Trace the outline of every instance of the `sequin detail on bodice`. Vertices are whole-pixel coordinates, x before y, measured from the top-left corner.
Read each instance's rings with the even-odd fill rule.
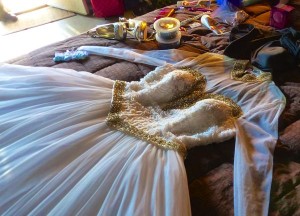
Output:
[[[147,75],[141,81],[128,83],[123,81],[116,81],[114,87],[113,99],[111,109],[107,119],[108,125],[118,130],[125,132],[148,142],[162,148],[175,150],[185,154],[186,150],[195,146],[202,145],[206,145],[215,142],[220,142],[232,138],[235,134],[234,122],[242,113],[240,108],[232,99],[219,95],[205,93],[206,80],[204,76],[198,71],[190,69],[177,69],[170,65],[158,68]]]

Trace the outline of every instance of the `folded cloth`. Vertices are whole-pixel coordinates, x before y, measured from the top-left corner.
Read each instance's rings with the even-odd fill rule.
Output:
[[[266,43],[270,41],[278,40],[280,36],[280,34],[275,32],[269,33],[267,34],[254,27],[252,24],[240,24],[233,28],[232,28],[229,39],[232,41],[224,50],[224,54],[232,58],[250,60],[251,58],[251,53],[259,47]]]
[[[229,38],[232,42],[225,48],[224,53],[226,55],[232,58],[241,59],[249,59],[251,53],[250,42],[251,41],[256,38],[259,34],[259,32],[253,25],[249,24],[240,24],[233,28],[232,29]]]

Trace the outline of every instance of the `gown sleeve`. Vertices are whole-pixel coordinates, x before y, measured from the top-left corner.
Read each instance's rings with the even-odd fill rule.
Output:
[[[285,105],[283,101],[276,101],[273,103],[267,104],[263,106],[258,106],[248,112],[236,121],[236,137],[234,163],[234,209],[235,215],[268,215],[270,197],[270,193],[272,181],[273,161],[273,152],[275,148],[278,136],[278,119]]]

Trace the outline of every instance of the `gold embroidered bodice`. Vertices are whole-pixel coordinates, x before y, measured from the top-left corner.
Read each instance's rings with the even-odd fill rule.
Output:
[[[163,148],[176,150],[183,153],[188,149],[198,145],[205,145],[216,142],[221,142],[231,138],[235,135],[234,120],[240,116],[242,112],[239,106],[230,99],[221,95],[209,94],[205,93],[206,79],[199,71],[188,69],[177,69],[170,65],[166,66],[160,67],[150,73],[138,82],[130,82],[116,81],[114,87],[114,91],[111,109],[107,119],[108,125],[116,129],[127,133],[147,141],[150,143]]]

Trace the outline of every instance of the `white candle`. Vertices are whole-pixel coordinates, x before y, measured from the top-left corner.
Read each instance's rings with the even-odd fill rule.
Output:
[[[156,30],[156,34],[161,38],[166,40],[176,38],[178,31],[179,31],[180,23],[178,19],[170,17],[166,17],[164,18],[158,19],[158,20],[154,22],[154,29]]]

